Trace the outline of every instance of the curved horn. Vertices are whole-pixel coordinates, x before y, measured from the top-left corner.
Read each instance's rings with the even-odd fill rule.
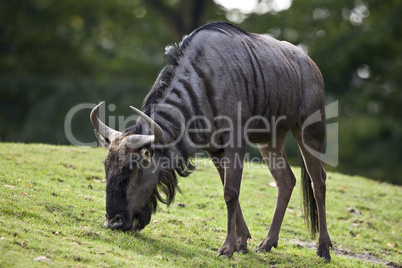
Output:
[[[121,134],[121,132],[115,130],[105,125],[98,117],[98,113],[99,109],[104,103],[104,101],[102,101],[102,102],[92,109],[91,113],[90,114],[90,118],[91,122],[95,129],[95,131],[102,135],[103,137],[107,138],[110,142],[114,140],[117,136]]]
[[[143,145],[154,143],[157,143],[161,141],[163,137],[163,131],[161,127],[153,120],[148,116],[140,110],[132,106],[129,107],[140,116],[146,123],[149,127],[153,133],[153,135],[132,135],[130,138],[130,142],[134,145],[138,146],[138,148],[140,144]]]

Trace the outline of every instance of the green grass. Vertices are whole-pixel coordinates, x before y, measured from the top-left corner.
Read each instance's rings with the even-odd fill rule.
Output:
[[[105,209],[105,185],[102,181],[104,174],[102,161],[106,153],[104,149],[95,149],[35,144],[18,144],[0,143],[0,260],[0,267],[52,266],[105,267],[127,266],[132,267],[229,267],[323,267],[323,260],[315,256],[315,249],[310,247],[312,240],[301,217],[299,186],[295,189],[281,230],[279,247],[266,254],[258,254],[254,251],[265,236],[272,216],[275,203],[276,189],[270,185],[273,180],[266,167],[258,165],[244,170],[241,197],[243,212],[253,238],[249,242],[250,253],[245,255],[236,254],[231,258],[216,257],[217,250],[223,242],[226,232],[226,212],[221,184],[217,173],[208,160],[199,160],[197,171],[189,177],[180,179],[181,194],[177,195],[175,203],[169,208],[161,205],[148,226],[141,233],[125,233],[103,228]],[[358,257],[380,258],[391,265],[402,265],[401,249],[402,243],[402,202],[401,187],[380,183],[363,178],[329,173],[327,183],[327,203],[328,227],[335,249],[332,253],[332,261],[325,267],[385,267],[385,264],[369,262]],[[51,263],[33,260],[41,256],[47,257]],[[300,173],[300,168],[293,168],[297,177]],[[346,252],[349,256],[334,254]]]

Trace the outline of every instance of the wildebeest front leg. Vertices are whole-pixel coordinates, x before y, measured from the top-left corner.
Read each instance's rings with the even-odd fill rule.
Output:
[[[284,149],[284,139],[282,144],[278,144],[276,148],[269,147],[266,145],[261,146],[259,149],[275,180],[277,188],[277,196],[276,205],[273,218],[269,228],[269,230],[264,240],[260,244],[256,252],[270,252],[272,247],[277,247],[280,230],[283,220],[296,180],[294,175],[289,166]],[[272,159],[273,154],[276,159]]]
[[[237,249],[239,253],[246,253],[248,252],[247,245],[247,240],[251,238],[251,235],[244,219],[239,201],[237,202],[236,213],[236,225],[237,245]],[[218,171],[222,183],[224,186],[225,178],[225,169],[223,165],[222,166],[223,160],[223,152],[219,153],[208,153]]]
[[[246,250],[247,237],[249,237],[249,233],[241,212],[239,201],[241,179],[243,167],[243,163],[245,148],[240,150],[226,149],[225,150],[222,155],[222,160],[219,164],[224,170],[224,178],[223,182],[224,194],[224,198],[227,208],[227,234],[224,242],[222,246],[218,251],[218,256],[224,256],[231,257],[235,251]],[[237,233],[240,233],[240,244],[243,248],[239,248]],[[236,225],[239,220],[239,226]]]

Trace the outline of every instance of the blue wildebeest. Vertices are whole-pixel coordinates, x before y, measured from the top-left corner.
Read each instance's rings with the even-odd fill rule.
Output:
[[[305,217],[308,221],[313,235],[318,228],[319,236],[317,254],[329,260],[331,243],[326,224],[325,196],[326,192],[326,175],[321,159],[311,152],[322,152],[325,135],[325,98],[323,78],[318,68],[312,60],[298,48],[286,42],[279,41],[267,36],[249,33],[238,27],[227,23],[217,22],[202,26],[183,39],[180,44],[166,48],[166,54],[171,62],[161,72],[143,103],[142,111],[131,107],[139,116],[136,124],[120,132],[106,126],[97,116],[101,103],[92,110],[90,118],[99,142],[109,150],[104,162],[107,182],[106,189],[106,226],[114,229],[131,230],[141,230],[150,222],[151,214],[155,212],[158,200],[168,205],[173,201],[179,176],[188,176],[195,168],[190,158],[199,150],[204,149],[214,161],[223,185],[223,195],[227,208],[227,236],[217,255],[230,256],[236,251],[247,252],[247,241],[251,236],[242,214],[239,198],[243,166],[236,159],[244,160],[247,142],[256,143],[264,160],[274,155],[285,160],[281,166],[266,162],[277,184],[277,199],[273,218],[268,233],[257,249],[258,252],[269,252],[272,247],[277,247],[279,232],[296,179],[287,161],[284,146],[286,133],[291,131],[299,146],[304,161],[302,182]],[[307,127],[303,123],[318,110],[321,115],[321,119]],[[223,166],[219,159],[226,159]]]

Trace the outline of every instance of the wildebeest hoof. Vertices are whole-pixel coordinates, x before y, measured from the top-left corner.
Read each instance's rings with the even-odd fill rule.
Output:
[[[243,247],[241,248],[239,248],[238,253],[241,254],[247,254],[248,253],[248,249]]]
[[[229,254],[231,253],[219,252],[217,254],[218,257],[227,258],[228,258],[232,257],[233,253]]]
[[[217,256],[220,257],[225,258],[230,257],[232,256],[230,256],[224,255],[223,253],[219,253],[218,251]]]
[[[217,256],[224,257],[232,257],[233,253],[234,253],[235,249],[230,246],[223,245],[219,250]]]
[[[271,252],[272,247],[278,248],[276,247],[278,246],[277,242],[271,242],[267,240],[264,239],[260,244],[256,251],[258,253]]]
[[[233,256],[233,251],[232,253],[228,252],[218,252],[217,256],[225,258],[229,258]]]
[[[321,248],[317,249],[317,254],[318,256],[323,258],[325,259],[325,263],[326,263],[330,262],[331,258],[329,250],[329,248]]]

